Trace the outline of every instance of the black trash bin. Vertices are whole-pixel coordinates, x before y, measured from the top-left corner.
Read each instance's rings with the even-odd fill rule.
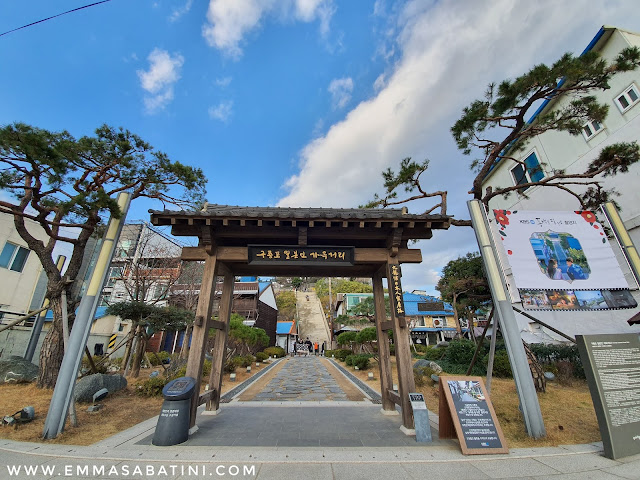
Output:
[[[195,392],[196,380],[191,377],[183,377],[170,381],[163,389],[164,400],[152,442],[153,445],[160,446],[167,446],[176,445],[185,442],[188,438],[190,418],[191,399]]]

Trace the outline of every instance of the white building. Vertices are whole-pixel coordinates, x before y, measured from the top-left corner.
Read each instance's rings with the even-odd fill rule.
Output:
[[[615,143],[638,141],[640,137],[640,70],[616,74],[610,83],[610,89],[592,93],[600,103],[609,105],[609,114],[603,123],[594,122],[584,125],[581,136],[572,136],[565,132],[548,131],[531,139],[523,150],[512,155],[526,163],[526,168],[513,162],[501,162],[486,177],[483,184],[483,190],[490,186],[503,187],[539,180],[558,170],[563,170],[567,173],[583,172],[604,147]],[[534,316],[571,335],[595,333],[614,333],[640,331],[640,327],[630,327],[625,321],[638,312],[638,308],[626,310],[613,310],[602,312],[534,312]],[[526,189],[526,197],[517,192],[507,198],[495,197],[490,201],[490,209],[557,211],[581,210],[577,199],[556,188],[534,186]],[[605,188],[614,187],[621,195],[615,199],[621,207],[620,214],[636,246],[640,245],[640,166],[636,164],[631,167],[628,172],[604,179]],[[607,63],[611,63],[620,51],[631,46],[640,47],[640,34],[612,27],[602,27],[584,51],[596,50]],[[612,245],[635,298],[639,299],[638,288],[617,245]],[[542,113],[565,106],[571,99],[562,96],[543,104],[530,121],[535,122],[535,118]],[[545,338],[547,334],[556,336],[517,314],[526,338],[528,330]]]

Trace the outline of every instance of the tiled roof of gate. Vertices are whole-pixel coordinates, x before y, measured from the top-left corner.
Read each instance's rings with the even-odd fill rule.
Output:
[[[206,204],[202,210],[196,211],[148,210],[153,215],[174,215],[203,217],[227,217],[250,218],[304,219],[383,220],[387,219],[392,220],[447,220],[451,217],[444,215],[408,214],[405,209],[385,209],[371,208],[367,209],[341,208],[293,207],[253,207],[212,204]]]

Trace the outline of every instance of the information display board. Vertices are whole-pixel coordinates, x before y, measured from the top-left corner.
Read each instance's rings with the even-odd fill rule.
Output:
[[[575,336],[593,401],[606,457],[615,459],[640,453],[640,339],[638,334],[602,334],[596,335]]]
[[[439,434],[440,438],[458,438],[463,454],[488,454],[509,453],[504,437],[481,377],[457,376],[440,376]]]
[[[416,433],[416,441],[420,443],[428,443],[432,442],[432,438],[427,407],[422,393],[409,393],[409,399],[413,411],[415,431]]]

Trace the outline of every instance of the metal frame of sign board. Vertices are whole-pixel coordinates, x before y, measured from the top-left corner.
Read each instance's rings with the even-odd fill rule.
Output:
[[[439,404],[439,438],[443,439],[450,438],[458,438],[462,453],[466,455],[481,454],[494,454],[509,453],[505,439],[484,383],[481,377],[463,376],[440,376],[439,385],[440,385]],[[460,380],[478,382],[483,394],[488,409],[494,424],[502,448],[469,448],[467,445],[449,386],[447,381],[462,381]]]

